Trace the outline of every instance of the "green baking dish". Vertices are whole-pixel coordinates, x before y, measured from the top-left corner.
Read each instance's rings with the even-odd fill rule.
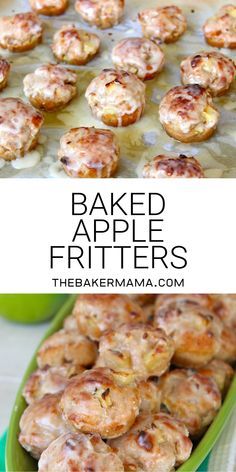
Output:
[[[24,385],[29,376],[36,368],[36,356],[34,355],[27,369],[19,389],[12,412],[7,439],[6,454],[6,472],[20,472],[37,471],[37,462],[22,448],[18,442],[19,426],[19,420],[26,406],[26,404],[21,394]],[[203,461],[212,448],[223,429],[236,404],[236,376],[235,376],[227,395],[221,408],[215,419],[202,439],[195,448],[191,456],[188,461],[178,468],[178,472],[194,472]],[[50,335],[61,328],[64,318],[70,314],[76,297],[73,294],[67,301],[60,310],[53,320],[50,327],[42,341]]]

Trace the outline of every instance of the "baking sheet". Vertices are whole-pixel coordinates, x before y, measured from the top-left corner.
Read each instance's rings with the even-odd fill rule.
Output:
[[[188,27],[187,32],[176,43],[162,46],[166,59],[165,69],[154,80],[146,82],[147,88],[147,103],[144,114],[139,122],[124,128],[111,128],[118,136],[121,148],[121,161],[116,177],[141,177],[143,166],[147,160],[160,153],[183,153],[196,156],[203,166],[206,177],[236,177],[236,83],[227,95],[214,99],[221,115],[217,131],[211,139],[202,143],[186,144],[178,142],[167,136],[160,124],[158,116],[158,105],[162,97],[171,87],[180,83],[179,64],[184,57],[202,50],[214,50],[210,46],[206,45],[201,28],[206,18],[212,15],[221,5],[226,4],[225,0],[176,0],[172,2],[181,7],[187,17]],[[41,132],[40,144],[24,158],[7,163],[0,158],[0,177],[51,177],[68,178],[57,161],[57,153],[60,136],[70,128],[80,126],[93,126],[107,128],[101,122],[92,117],[87,102],[84,97],[84,91],[91,80],[105,67],[112,67],[111,56],[111,49],[119,40],[125,37],[141,36],[141,30],[136,20],[138,11],[145,7],[161,6],[171,3],[163,0],[126,0],[125,16],[121,24],[111,29],[102,31],[89,27],[79,19],[79,15],[74,10],[74,1],[70,1],[70,5],[66,13],[59,17],[42,17],[45,27],[43,44],[26,53],[14,54],[0,48],[0,55],[8,59],[12,66],[8,88],[1,92],[1,97],[24,97],[22,81],[24,76],[45,62],[55,62],[50,46],[53,33],[64,24],[72,22],[81,28],[98,33],[102,41],[101,52],[95,59],[85,66],[75,67],[78,75],[78,95],[65,109],[53,114],[45,114],[45,122]],[[0,16],[30,10],[28,0],[0,0]],[[221,49],[222,52],[235,59],[236,55],[235,51]]]

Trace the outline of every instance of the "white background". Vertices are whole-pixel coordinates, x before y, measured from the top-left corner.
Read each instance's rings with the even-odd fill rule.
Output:
[[[93,292],[179,292],[222,292],[235,293],[236,289],[235,269],[236,265],[236,225],[235,221],[236,181],[232,179],[219,180],[197,179],[150,180],[138,179],[80,180],[32,180],[17,179],[13,180],[1,180],[0,190],[1,212],[0,247],[0,293],[10,293]],[[113,253],[109,258],[108,270],[101,270],[97,263],[92,271],[84,271],[76,267],[72,270],[67,270],[65,261],[59,261],[56,270],[50,270],[50,245],[67,245],[72,244],[71,240],[79,217],[72,216],[71,211],[72,192],[83,192],[92,197],[99,190],[107,200],[111,191],[118,195],[124,192],[160,192],[166,199],[166,209],[164,213],[163,236],[167,246],[181,244],[188,249],[188,266],[182,270],[167,269],[153,270],[132,270],[132,261],[128,260],[125,271],[118,270],[118,260]],[[160,278],[184,278],[185,286],[181,288],[142,289],[120,288],[101,289],[89,288],[54,288],[52,281],[53,277],[67,278],[98,277],[141,278],[145,276],[154,279]],[[122,242],[126,245],[130,243],[128,235],[124,235]],[[86,222],[91,226],[94,219],[86,217]],[[102,240],[104,244],[109,243],[109,235]],[[144,229],[147,218],[142,221]],[[97,213],[96,217],[104,217]]]

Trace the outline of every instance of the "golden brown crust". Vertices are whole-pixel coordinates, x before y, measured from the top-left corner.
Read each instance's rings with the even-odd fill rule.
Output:
[[[232,364],[236,361],[236,331],[226,326],[224,326],[221,335],[221,342],[220,349],[216,356],[216,358]]]
[[[138,79],[135,75],[124,71],[117,71],[113,69],[104,69],[89,85],[86,91],[85,96],[93,114],[99,119],[103,121],[106,125],[115,127],[120,126],[127,126],[139,120],[143,112],[145,105],[145,86],[143,82]]]
[[[213,303],[213,310],[216,315],[220,318],[224,325],[233,330],[235,330],[236,328],[236,295],[234,294],[221,294],[217,295],[212,295]]]
[[[104,438],[111,438],[119,436],[125,433],[133,424],[139,412],[140,398],[136,385],[126,385],[118,383],[117,378],[110,369],[102,368],[94,368],[76,377],[69,382],[62,396],[60,404],[65,419],[73,428],[86,433],[98,433]]]
[[[127,471],[143,472],[170,471],[174,470],[174,467],[179,465],[188,459],[190,455],[192,447],[192,443],[188,436],[187,428],[181,422],[167,414],[161,413],[156,414],[141,414],[136,420],[130,431],[120,438],[109,441],[109,443],[122,460]]]
[[[75,7],[76,10],[86,22],[99,28],[104,29],[109,28],[119,23],[120,20],[123,15],[124,7],[124,0],[76,0]]]
[[[163,406],[176,418],[185,424],[188,429],[190,434],[193,438],[201,436],[205,431],[206,427],[211,423],[215,416],[221,405],[221,395],[217,385],[213,378],[195,373],[189,370],[175,369],[163,376],[160,380],[159,385],[161,392],[161,401]]]
[[[124,472],[123,464],[119,458],[105,442],[103,442],[99,435],[85,435],[82,433],[68,433],[61,436],[50,444],[47,450],[43,452],[39,462],[39,472],[63,472],[90,471],[97,472],[101,471],[118,472]]]
[[[232,4],[228,4],[220,8],[218,12],[212,17],[208,19],[205,23],[203,27],[203,31],[205,36],[206,41],[212,46],[220,48],[223,47],[232,49],[236,48],[236,6]]]
[[[169,124],[165,125],[165,130],[169,136],[175,139],[184,143],[201,142],[206,140],[210,138],[213,134],[215,130],[215,128],[207,129],[203,132],[200,134],[196,135],[195,133],[187,135],[182,136],[184,135],[182,133],[177,131],[178,130],[173,131],[173,129],[172,125]]]
[[[79,331],[83,334],[95,340],[99,340],[103,333],[110,328],[115,329],[123,323],[133,323],[135,324],[143,321],[144,314],[140,306],[133,302],[127,295],[113,294],[83,294],[78,297],[73,310],[73,314],[76,318]]]
[[[85,367],[93,365],[96,359],[97,351],[95,343],[77,332],[62,330],[61,330],[53,334],[43,342],[37,354],[37,362],[40,368],[43,368],[47,366],[52,366],[75,365],[79,365]]]
[[[213,420],[221,405],[221,395],[225,395],[233,376],[233,369],[221,359],[233,362],[236,358],[236,336],[235,332],[236,306],[236,295],[179,294],[95,295],[79,295],[71,315],[65,319],[64,328],[44,341],[38,355],[39,365],[44,367],[35,371],[27,381],[22,394],[30,405],[23,414],[20,423],[19,443],[37,460],[42,454],[39,464],[39,472],[74,472],[79,468],[106,470],[113,472],[141,472],[172,471],[189,458],[192,445],[188,437],[188,429],[194,440],[199,438]],[[97,344],[85,336],[99,341],[99,356],[96,364],[92,369],[84,371],[78,364],[89,365],[92,344],[96,357]],[[174,365],[189,367],[189,369],[174,369]],[[167,371],[171,361],[173,370]],[[103,442],[101,437],[109,441]]]
[[[140,395],[141,398],[140,413],[145,413],[149,414],[158,413],[160,410],[161,396],[161,392],[158,385],[157,379],[147,379],[149,380],[139,382],[138,384],[138,388]]]
[[[68,0],[29,0],[32,10],[39,14],[50,16],[60,15],[64,13],[68,6]]]
[[[12,52],[24,52],[32,49],[42,41],[42,37],[43,31],[42,24],[38,17],[35,13],[31,12],[27,12],[25,13],[19,13],[13,16],[0,17],[0,45],[2,48],[10,50]]]
[[[172,340],[166,336],[163,330],[141,323],[139,324],[125,324],[120,326],[118,330],[110,330],[105,333],[100,340],[99,347],[99,354],[97,362],[97,366],[108,367],[118,374],[125,377],[126,381],[145,380],[152,376],[161,376],[169,367],[171,359],[174,353],[174,345]]]
[[[10,70],[10,66],[9,62],[4,59],[0,59],[0,91],[4,89],[7,86],[8,78]]]
[[[112,131],[105,129],[80,127],[72,129],[60,138],[60,148],[58,154],[59,161],[61,162],[65,171],[70,177],[93,178],[109,178],[114,174],[117,168],[119,159],[120,151],[116,137]]]
[[[173,303],[188,303],[198,305],[211,310],[213,301],[211,296],[206,294],[161,294],[157,296],[155,306],[155,310],[157,311],[161,308],[165,307]]]
[[[76,84],[77,78],[76,73],[59,65],[52,64],[49,64],[38,67],[33,73],[26,75],[23,81],[25,95],[33,106],[43,111],[52,112],[63,108],[73,99],[77,92]]]
[[[147,80],[151,79],[161,71],[164,65],[164,54],[158,45],[146,38],[127,38],[120,41],[112,50],[112,61],[116,68],[122,70],[135,74],[140,80]]]
[[[53,38],[52,49],[53,53],[58,60],[66,62],[70,64],[79,65],[83,65],[87,63],[98,53],[100,46],[100,38],[96,34],[80,29],[76,28],[75,24],[70,24],[62,26],[55,34]]]
[[[46,395],[41,399],[28,406],[21,417],[20,422],[20,430],[19,441],[22,447],[35,458],[38,459],[44,450],[48,447],[50,443],[62,434],[68,431],[68,429],[62,419],[60,410],[59,409],[59,402],[62,394],[56,394],[54,395]]]
[[[136,303],[137,303],[142,307],[151,303],[155,303],[154,302],[156,299],[156,294],[144,294],[137,293],[133,294],[129,294],[129,297]]]
[[[29,151],[33,149],[37,145],[39,132],[43,122],[43,116],[30,105],[17,98],[4,98],[0,100],[0,157],[6,160],[10,160],[22,157]]]
[[[108,126],[116,127],[120,126],[125,127],[130,125],[136,122],[140,119],[143,112],[144,108],[143,106],[140,106],[132,113],[122,115],[121,120],[121,122],[117,114],[108,114],[106,113],[102,115],[102,121]]]
[[[221,341],[221,337],[223,326],[219,319],[209,310],[195,304],[187,303],[180,303],[176,302],[168,305],[156,310],[154,321],[155,324],[164,330],[167,334],[173,338],[175,346],[175,351],[173,359],[173,363],[178,366],[183,367],[196,368],[200,367],[208,362],[216,356],[220,349]]]
[[[174,157],[166,155],[159,155],[155,157],[150,161],[144,165],[143,172],[143,177],[146,178],[200,178],[204,177],[203,169],[198,161],[193,157],[188,157],[182,154],[177,157]]]
[[[78,331],[78,327],[75,316],[72,314],[71,314],[64,319],[63,327],[65,331],[71,331],[71,330],[75,332],[76,331]]]
[[[177,41],[182,34],[186,31],[187,25],[186,19],[182,12],[180,8],[174,5],[164,7],[148,9],[141,11],[138,15],[138,19],[141,25],[142,29],[143,35],[153,41],[160,43],[160,42],[171,43]]]
[[[195,84],[193,85],[181,86],[177,86],[171,89],[162,99],[159,108],[159,113],[160,121],[166,132],[172,137],[179,141],[187,143],[192,142],[199,142],[208,139],[215,131],[219,118],[219,113],[213,104],[211,95],[209,91]]]
[[[63,391],[69,379],[75,375],[83,372],[84,368],[76,365],[67,364],[62,366],[51,367],[47,366],[42,369],[38,369],[30,376],[25,385],[22,394],[28,404],[30,404],[37,400],[41,399],[47,394],[54,394],[59,393]]]
[[[190,84],[198,84],[204,88],[208,88],[213,96],[218,96],[227,92],[233,82],[235,77],[236,67],[234,61],[219,52],[213,51],[206,52],[201,52],[188,57],[182,61],[180,66],[182,83],[185,85]]]
[[[200,369],[198,369],[198,373],[201,375],[209,377],[214,379],[218,387],[222,394],[223,395],[225,395],[228,389],[234,374],[234,370],[233,369],[230,365],[223,361],[218,359],[214,359],[208,364],[204,366]]]

